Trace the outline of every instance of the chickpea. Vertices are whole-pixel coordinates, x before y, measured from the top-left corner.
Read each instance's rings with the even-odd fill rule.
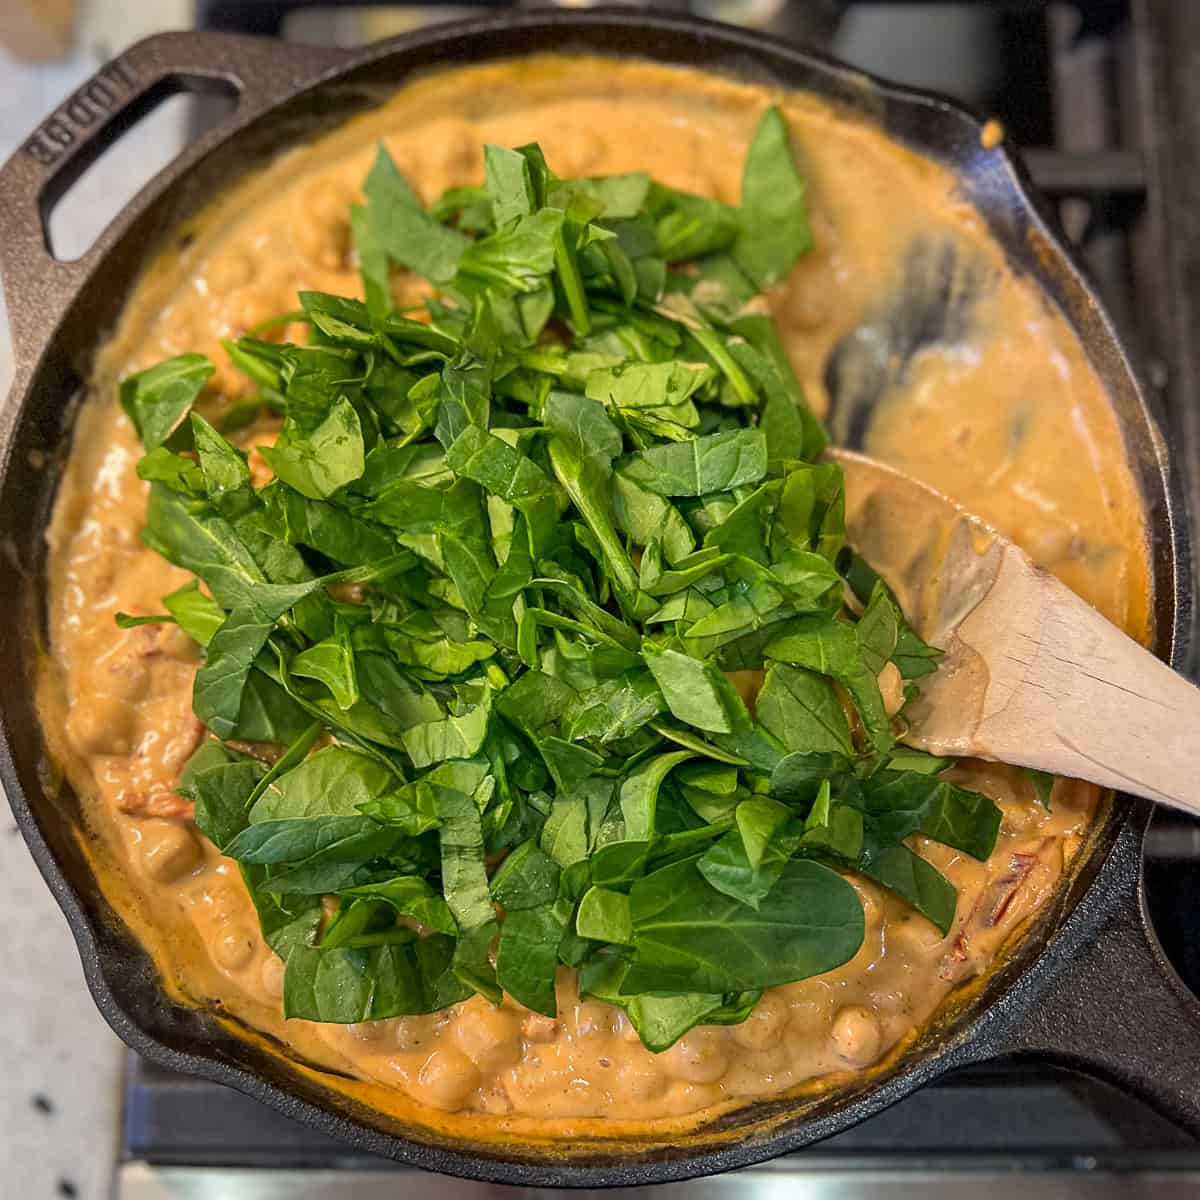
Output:
[[[135,733],[135,710],[123,701],[106,697],[94,696],[85,703],[73,707],[67,716],[67,735],[76,748],[83,755],[127,755],[131,752]]]
[[[912,997],[904,987],[897,984],[878,988],[871,995],[870,1003],[873,1010],[883,1019],[884,1016],[904,1016],[913,1013]]]
[[[239,290],[231,294],[227,310],[228,318],[236,333],[240,334],[252,329],[272,317],[287,310],[287,302],[273,290],[251,286]]]
[[[1032,559],[1040,566],[1048,569],[1065,559],[1077,558],[1082,547],[1082,541],[1077,532],[1069,528],[1059,528],[1034,532],[1025,542],[1027,551]]]
[[[513,1105],[507,1094],[500,1087],[495,1087],[490,1090],[481,1093],[478,1098],[478,1105],[481,1111],[490,1115],[503,1116],[512,1112]]]
[[[327,231],[308,217],[302,214],[294,217],[289,230],[290,240],[295,251],[308,265],[319,268],[324,265],[328,246]]]
[[[328,180],[320,180],[309,187],[303,198],[302,210],[291,226],[291,239],[298,252],[314,267],[335,270],[344,264],[349,246],[348,210],[349,200],[347,192],[340,186]]]
[[[527,1041],[537,1043],[545,1043],[553,1041],[557,1037],[559,1030],[559,1026],[556,1020],[537,1013],[529,1013],[522,1022],[521,1031],[522,1037]]]
[[[126,653],[113,655],[103,676],[103,691],[115,698],[130,704],[136,704],[146,699],[150,690],[150,668],[145,656],[131,648]]]
[[[260,972],[260,979],[263,990],[272,1000],[279,1000],[283,997],[285,963],[280,957],[273,953],[269,953],[264,959]]]
[[[634,1100],[645,1101],[656,1099],[666,1091],[668,1081],[666,1073],[659,1067],[655,1058],[647,1054],[639,1054],[623,1061],[617,1069],[615,1091],[617,1095],[626,1096]]]
[[[107,675],[125,674],[143,664],[146,659],[155,656],[159,651],[160,626],[150,625],[121,630],[117,633],[112,643],[105,647],[96,660],[95,669],[104,668],[104,673],[98,675],[102,683],[107,683]],[[101,546],[110,546],[114,540],[107,536],[101,540]]]
[[[250,449],[248,456],[248,466],[250,473],[252,485],[256,488],[260,488],[274,478],[273,471],[259,450],[260,445],[274,445],[273,437],[269,442],[260,442]]]
[[[811,204],[810,213],[810,222],[814,240],[814,244],[809,254],[804,256],[805,261],[824,262],[833,256],[840,243],[840,234],[838,226],[828,211],[819,202]]]
[[[1013,835],[1028,833],[1039,825],[1039,813],[1032,803],[1024,802],[1017,802],[1010,806],[1006,806],[1003,811],[1003,832]]]
[[[462,1107],[472,1092],[480,1085],[480,1074],[475,1065],[460,1051],[447,1047],[439,1047],[432,1052],[420,1070],[417,1079],[417,1098],[443,1111],[456,1111]]]
[[[946,779],[972,790],[982,792],[1002,807],[1015,803],[1021,799],[1036,800],[1033,785],[1016,769],[1000,764],[959,764],[953,765],[946,774]]]
[[[885,709],[889,716],[893,716],[898,713],[905,703],[904,692],[904,683],[899,670],[894,663],[888,661],[878,675],[878,683]]]
[[[881,1047],[881,1032],[878,1020],[874,1014],[861,1005],[849,1005],[842,1008],[835,1017],[830,1035],[835,1050],[839,1057],[850,1066],[861,1067],[868,1065],[877,1058]]]
[[[412,1016],[397,1018],[394,1028],[394,1038],[397,1048],[403,1052],[413,1052],[435,1040],[431,1019],[423,1016]]]
[[[765,676],[763,671],[756,669],[741,669],[726,672],[726,677],[732,684],[747,707],[753,712],[758,693],[761,689]]]
[[[250,395],[255,384],[246,376],[226,358],[213,354],[215,370],[209,385],[214,392],[229,400],[236,400]],[[223,331],[234,337],[245,331],[240,327],[235,329],[232,322],[224,322],[222,326]]]
[[[304,206],[309,216],[319,224],[330,225],[345,220],[350,202],[350,192],[343,183],[329,179],[320,179],[309,186],[304,199]]]
[[[222,925],[237,917],[243,908],[243,898],[235,886],[229,883],[219,882],[205,887],[202,893],[202,901],[207,907],[206,916],[216,924]]]
[[[460,1008],[450,1028],[459,1049],[474,1062],[481,1072],[493,1073],[514,1065],[520,1057],[519,1019],[515,1013],[503,1007],[497,1009],[480,997],[475,997]]]
[[[748,1050],[761,1051],[769,1049],[780,1042],[790,1014],[788,1006],[783,998],[774,993],[767,992],[742,1024],[732,1027],[733,1040],[740,1046]]]
[[[173,348],[183,349],[194,345],[197,337],[197,327],[194,319],[187,309],[177,309],[173,307],[165,310],[160,318],[157,331],[164,344]]]
[[[191,755],[199,745],[206,733],[204,726],[191,711],[184,711],[176,728],[172,728],[170,738],[162,745],[159,757],[163,768],[172,776],[178,775]]]
[[[717,192],[717,188],[712,178],[706,173],[698,169],[681,169],[673,173],[671,184],[677,189],[706,197],[714,197]]]
[[[411,273],[406,273],[394,278],[393,285],[393,295],[397,307],[404,309],[414,308],[419,305],[433,293],[429,284],[421,277]]]
[[[347,1031],[355,1040],[368,1045],[380,1043],[388,1039],[390,1035],[394,1035],[393,1022],[388,1020],[375,1020],[353,1023],[347,1026]]]
[[[366,602],[367,594],[367,589],[364,585],[357,583],[342,583],[331,585],[328,589],[328,594],[339,603],[350,604],[362,604]]]
[[[594,170],[603,158],[608,148],[606,140],[593,128],[579,128],[574,133],[570,144],[554,155],[552,161],[562,163],[561,168],[568,176],[586,174]]]
[[[157,883],[173,883],[196,869],[201,860],[201,848],[190,829],[176,822],[153,819],[143,823],[139,852],[139,861],[142,872]]]
[[[138,529],[125,525],[105,529],[102,536],[105,543],[119,551],[136,551],[138,547]],[[41,452],[32,451],[31,456]]]
[[[783,312],[778,315],[787,328],[796,331],[814,329],[826,324],[832,311],[833,299],[839,292],[839,273],[830,261],[814,259],[797,265],[787,283],[783,299]]]
[[[442,173],[451,185],[462,184],[470,179],[480,160],[480,137],[471,126],[463,122],[453,122],[448,124],[438,141],[435,158]]]
[[[218,934],[212,943],[211,950],[214,959],[220,967],[228,971],[240,971],[249,965],[254,957],[258,941],[250,929],[242,926],[235,926]]]
[[[728,1060],[723,1050],[718,1036],[710,1033],[694,1031],[679,1041],[662,1056],[671,1075],[688,1082],[700,1084],[714,1083],[721,1079],[728,1067]]]
[[[159,645],[161,653],[170,658],[185,662],[193,662],[197,660],[198,654],[196,644],[182,629],[174,625],[164,625],[156,627],[160,630]]]
[[[792,1061],[787,1043],[782,1039],[769,1050],[747,1052],[733,1060],[729,1071],[722,1081],[722,1087],[727,1094],[738,1096],[751,1096],[756,1097],[786,1088],[792,1080]]]
[[[213,260],[208,269],[207,280],[212,293],[223,294],[243,286],[250,281],[253,273],[252,263],[247,255],[237,250],[229,250]]]
[[[885,926],[885,937],[890,949],[903,955],[910,955],[917,958],[924,958],[935,952],[944,939],[941,933],[929,920],[915,914],[910,916],[897,916],[888,921]]]

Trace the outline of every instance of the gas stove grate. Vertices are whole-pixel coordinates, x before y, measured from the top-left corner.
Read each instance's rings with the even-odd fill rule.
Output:
[[[1125,1171],[1167,1167],[1200,1172],[1200,1145],[1176,1127],[1108,1085],[1067,1071],[1021,1063],[999,1063],[956,1072],[874,1117],[786,1160],[800,1174],[877,1169],[884,1165],[901,1172],[980,1170],[985,1160],[1037,1171],[1067,1170],[1086,1164],[1089,1170]],[[157,1068],[131,1055],[124,1129],[125,1158],[160,1166],[381,1169],[407,1171],[320,1134],[222,1086]]]

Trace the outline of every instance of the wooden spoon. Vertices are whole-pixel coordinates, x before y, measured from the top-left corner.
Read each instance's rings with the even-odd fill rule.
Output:
[[[973,756],[1086,780],[1200,815],[1200,691],[1113,625],[1052,575],[1034,565],[1025,552],[946,496],[888,466],[849,451],[831,452],[845,470],[847,532],[852,546],[889,581],[911,625],[926,641],[946,651],[937,672],[917,681],[922,694],[908,708],[913,727],[904,741],[936,755]]]

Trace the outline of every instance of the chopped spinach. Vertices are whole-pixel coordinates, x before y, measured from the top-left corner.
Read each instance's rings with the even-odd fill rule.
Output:
[[[297,344],[243,336],[226,349],[258,391],[253,403],[211,420],[193,410],[214,372],[204,356],[186,353],[123,381],[120,398],[147,451],[137,470],[151,485],[144,541],[195,579],[163,599],[164,615],[117,618],[122,626],[174,621],[200,648],[193,707],[211,731],[178,780],[200,831],[241,867],[267,941],[285,960],[285,1014],[331,1023],[438,1010],[476,993],[554,1016],[559,968],[577,970],[580,992],[622,1007],[648,1048],[663,1051],[696,1024],[744,1021],[764,988],[822,973],[850,960],[863,941],[864,912],[845,871],[872,877],[944,930],[955,913],[954,887],[905,843],[919,834],[983,859],[995,843],[1000,813],[990,801],[940,778],[947,762],[898,747],[876,678],[890,662],[908,679],[935,669],[938,652],[919,641],[871,567],[846,552],[841,468],[818,460],[826,444],[770,318],[747,302],[786,274],[811,243],[804,184],[781,113],[771,108],[760,121],[745,164],[740,207],[666,188],[643,174],[561,180],[534,146],[484,148],[484,186],[452,189],[428,209],[382,147],[349,216],[365,300],[303,291]],[[275,478],[254,480],[239,431],[261,411],[277,415],[277,440],[259,450]],[[418,272],[434,289],[420,317],[394,310],[393,275]]]

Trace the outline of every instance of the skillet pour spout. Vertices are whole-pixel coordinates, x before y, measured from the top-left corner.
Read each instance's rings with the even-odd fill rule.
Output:
[[[757,79],[815,95],[871,121],[890,137],[948,166],[1013,268],[1033,279],[1074,329],[1111,399],[1149,515],[1157,654],[1176,666],[1184,661],[1191,596],[1186,513],[1148,402],[1100,302],[1038,210],[1021,167],[1002,149],[984,149],[979,121],[944,99],[888,85],[833,61],[761,36],[690,18],[617,10],[491,15],[425,30],[348,53],[227,35],[170,33],[139,43],[102,70],[40,127],[0,171],[0,259],[17,357],[16,383],[0,418],[0,527],[13,569],[0,573],[0,602],[11,618],[0,626],[0,659],[12,684],[0,696],[0,775],[22,833],[75,933],[89,985],[105,1018],[128,1044],[152,1061],[229,1084],[287,1114],[365,1150],[420,1167],[474,1179],[531,1186],[644,1185],[694,1177],[760,1162],[844,1130],[952,1068],[1013,1054],[1041,1056],[1120,1084],[1200,1137],[1200,1007],[1168,966],[1146,919],[1140,852],[1151,806],[1119,797],[1097,828],[1085,863],[1057,903],[973,997],[925,1031],[908,1051],[844,1093],[758,1102],[667,1143],[596,1141],[553,1151],[531,1142],[470,1144],[355,1106],[310,1070],[209,1013],[190,1007],[164,986],[148,954],[108,903],[78,835],[79,804],[50,764],[33,697],[44,637],[47,514],[72,427],[73,403],[102,333],[112,327],[152,245],[159,244],[214,193],[280,150],[376,103],[416,71],[566,49],[639,57]],[[44,219],[68,186],[141,115],[167,95],[180,91],[234,94],[238,106],[143,188],[81,259],[63,264],[48,253]],[[847,393],[846,430],[858,429],[868,396]]]

